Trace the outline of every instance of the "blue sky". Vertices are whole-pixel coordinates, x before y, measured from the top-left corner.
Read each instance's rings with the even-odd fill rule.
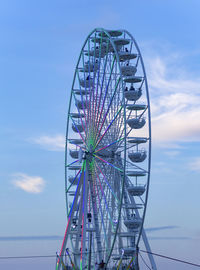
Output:
[[[0,181],[1,185],[0,206],[1,215],[0,236],[16,236],[63,235],[66,222],[64,188],[64,141],[69,95],[75,66],[82,45],[88,33],[96,27],[102,27],[110,29],[127,29],[136,38],[143,55],[149,83],[152,113],[153,151],[152,164],[152,172],[149,204],[146,219],[146,227],[173,226],[176,228],[148,233],[153,251],[171,256],[199,263],[200,237],[199,195],[200,185],[200,63],[200,45],[199,16],[200,4],[199,0],[135,1],[79,1],[41,1],[9,0],[0,2],[0,31],[1,35],[0,50],[0,98],[1,102],[0,111],[0,138],[1,142],[0,161]],[[60,247],[60,241],[53,240],[37,241],[0,241],[0,256],[9,256],[47,254],[54,254]],[[33,261],[0,261],[0,269],[13,269],[13,263],[22,270],[27,268],[27,264],[32,269],[54,269],[54,259],[42,259]],[[156,259],[160,269],[193,269],[193,267],[163,260]]]

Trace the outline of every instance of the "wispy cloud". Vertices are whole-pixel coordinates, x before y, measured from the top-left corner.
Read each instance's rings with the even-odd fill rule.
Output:
[[[171,173],[172,171],[170,167],[168,166],[166,162],[161,162],[161,161],[159,162],[154,162],[152,165],[152,172],[154,173],[158,173],[160,175],[161,173],[166,174]],[[162,181],[161,181],[160,183],[166,183]]]
[[[155,233],[161,231],[172,230],[181,228],[178,226],[171,225],[169,226],[164,226],[156,227],[146,228],[145,230],[148,234],[149,235],[149,233]],[[156,236],[152,237],[152,236],[148,236],[149,239],[154,240],[187,240],[192,239],[192,238],[185,236]]]
[[[168,157],[173,158],[180,154],[180,151],[176,151],[170,150],[172,151],[166,151],[164,152]]]
[[[31,142],[38,144],[43,148],[50,151],[64,151],[65,145],[65,137],[63,135],[59,134],[58,134],[54,136],[43,135],[45,136],[38,136],[40,137],[30,139]]]
[[[192,159],[194,160],[189,163],[189,168],[190,170],[200,172],[200,157],[196,157],[198,158]]]
[[[149,77],[149,83],[151,94],[152,122],[152,131],[154,142],[162,144],[164,142],[168,143],[196,141],[200,141],[200,77],[198,78],[176,64],[171,61],[173,60],[168,61],[164,58],[157,56],[156,57],[149,59],[147,65]],[[170,59],[170,55],[168,55],[169,59]],[[175,62],[178,59],[174,59]]]
[[[0,241],[19,241],[47,241],[52,240],[56,241],[64,239],[63,238],[63,236],[54,235],[50,235],[48,236],[7,236],[1,237],[0,235]],[[153,237],[149,236],[148,238],[152,240],[189,240],[193,238],[187,237]]]
[[[156,227],[146,228],[145,231],[149,232],[153,232],[157,231],[166,230],[176,229],[180,227],[177,226],[172,225],[168,226],[164,226]]]
[[[30,241],[35,240],[33,241],[46,240],[62,240],[63,238],[62,236],[54,235],[49,235],[43,236],[43,235],[41,236],[0,236],[0,241]]]
[[[42,177],[38,176],[30,176],[26,174],[22,173],[17,173],[13,175],[13,183],[16,187],[21,189],[25,191],[25,192],[32,193],[40,193],[43,191],[45,184],[45,182]]]
[[[152,236],[148,237],[148,239],[153,240],[192,240],[192,238],[191,237],[187,237],[183,236],[184,237],[175,237],[177,236],[173,237],[174,236],[170,237],[150,237]]]
[[[154,54],[149,58],[147,57],[145,62],[147,70],[151,101],[152,123],[152,136],[154,145],[166,148],[177,148],[181,145],[178,143],[200,141],[200,78],[191,72],[187,71],[185,66],[181,66],[181,55],[174,53],[168,53],[168,58]],[[45,149],[52,151],[64,151],[65,138],[62,134],[58,134],[54,136],[46,135],[31,139],[31,141],[40,145]]]

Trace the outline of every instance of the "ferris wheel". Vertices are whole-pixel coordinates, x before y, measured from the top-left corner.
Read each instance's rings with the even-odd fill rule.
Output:
[[[150,176],[151,150],[151,134],[150,107],[147,80],[141,54],[138,45],[130,33],[125,30],[107,30],[100,28],[92,31],[86,39],[81,50],[75,70],[70,97],[67,121],[65,167],[65,183],[67,218],[67,225],[61,249],[56,261],[56,269],[95,269],[99,268],[114,269],[139,269],[138,252],[141,238],[149,252],[150,248],[143,227],[147,204]],[[155,270],[156,266],[153,257],[149,254],[151,268]]]

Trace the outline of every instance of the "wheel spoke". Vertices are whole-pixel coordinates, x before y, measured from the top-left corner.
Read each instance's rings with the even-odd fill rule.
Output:
[[[120,113],[123,107],[121,106],[117,113],[116,114],[113,119],[108,126],[98,141],[95,146],[95,148],[96,148],[107,132],[110,128],[113,123],[116,119],[117,117]]]
[[[94,154],[98,153],[98,152],[111,146],[119,142],[120,142],[120,141],[125,139],[125,137],[124,137],[122,138],[121,138],[111,143],[110,144],[103,147],[94,152]]]
[[[98,165],[96,163],[96,165],[98,169],[102,175],[105,182],[111,191],[112,194],[116,200],[119,205],[120,203],[119,199],[118,199],[116,194],[114,192],[111,186],[107,180],[106,177],[102,172],[102,171]]]
[[[94,158],[95,157],[103,162],[108,165],[114,168],[122,173],[123,173],[123,170],[117,167],[111,163],[105,160],[94,154]]]
[[[108,108],[105,114],[101,125],[96,138],[97,141],[99,136],[105,121],[109,111],[114,97],[120,81],[120,78],[119,78],[115,86],[114,94],[112,96],[110,100],[110,102],[108,106]],[[104,104],[103,102],[102,108],[103,109]],[[100,121],[101,113],[100,115],[99,119]],[[102,114],[102,109],[101,111]]]

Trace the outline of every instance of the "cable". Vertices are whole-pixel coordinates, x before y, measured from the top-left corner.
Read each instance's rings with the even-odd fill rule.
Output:
[[[23,259],[38,258],[44,258],[53,257],[57,257],[57,255],[35,255],[31,256],[32,255],[28,256],[8,256],[0,257],[0,259]]]
[[[32,255],[28,256],[6,256],[0,257],[0,261],[2,259],[28,259],[45,258],[55,258],[59,256],[57,255]],[[182,260],[167,256],[156,253],[151,252],[143,250],[140,250],[140,252],[147,253],[163,258],[179,262],[198,267],[200,267],[200,264],[196,264],[186,261]],[[143,260],[143,261],[148,268],[150,269],[147,265],[145,261]],[[140,253],[139,253],[142,259],[143,259],[141,255]],[[63,255],[61,256],[66,256],[64,255]],[[72,253],[73,255],[73,252]]]
[[[147,267],[147,268],[151,270],[151,269],[147,264],[144,259],[140,253],[139,251],[139,254],[142,260]]]
[[[186,261],[178,259],[163,255],[147,251],[143,250],[139,250],[142,252],[151,254],[157,256],[167,259],[168,259],[179,262],[187,264],[198,267],[200,267],[200,264],[196,264]]]

